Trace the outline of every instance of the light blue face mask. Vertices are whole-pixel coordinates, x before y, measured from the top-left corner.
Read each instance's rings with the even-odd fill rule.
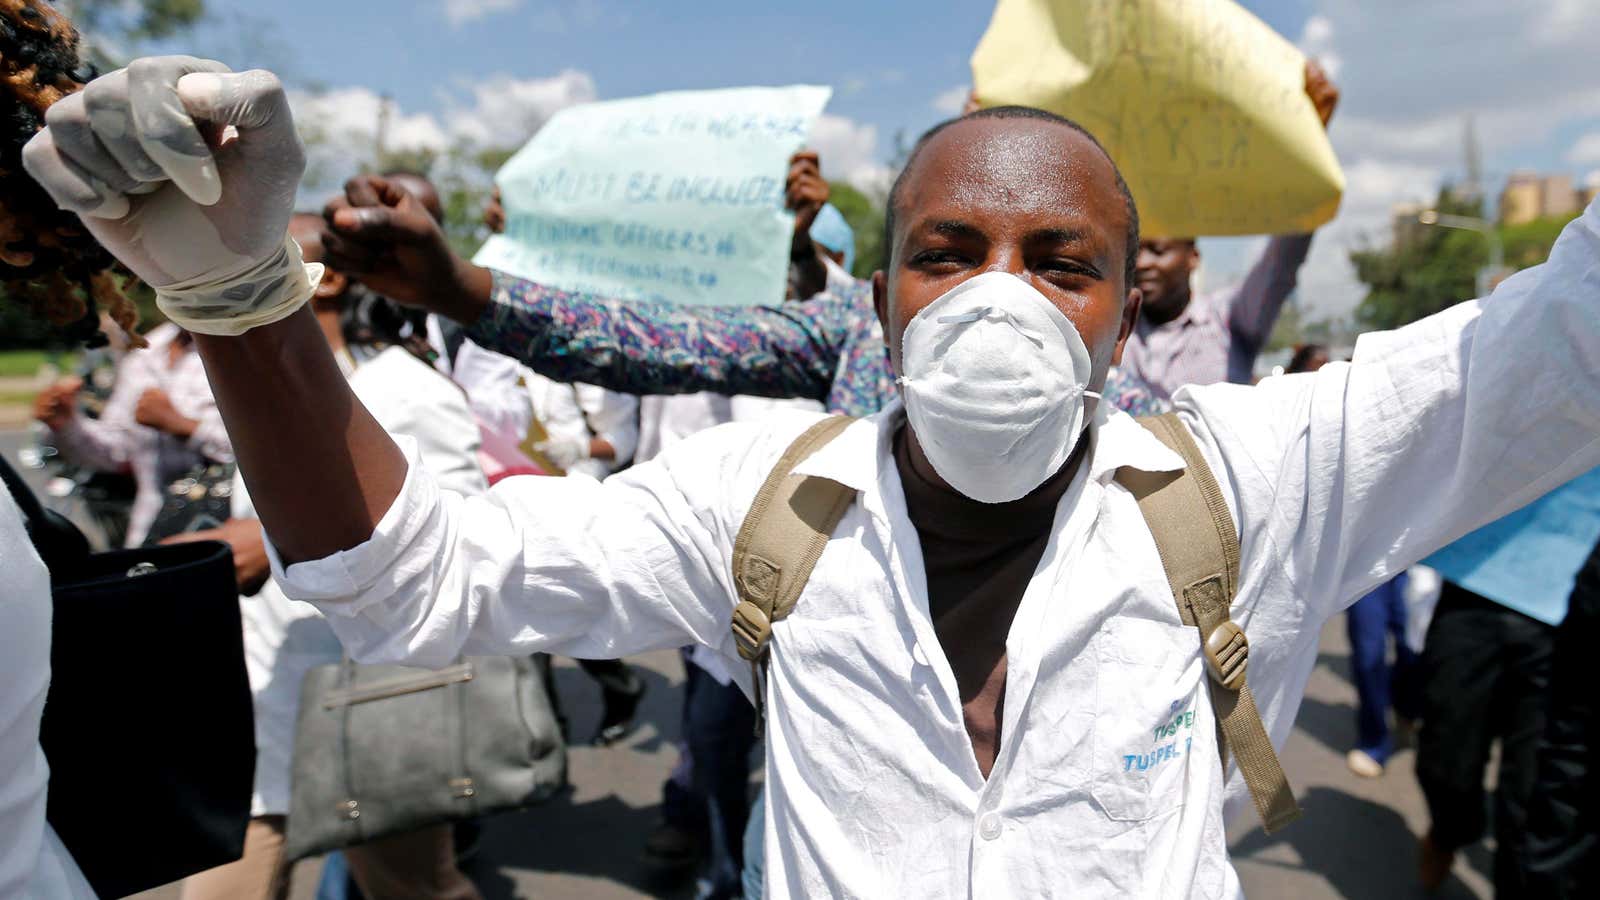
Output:
[[[830,203],[821,208],[809,231],[812,240],[833,252],[842,253],[844,257],[843,267],[847,272],[852,270],[855,253],[855,241],[853,231],[838,209]]]

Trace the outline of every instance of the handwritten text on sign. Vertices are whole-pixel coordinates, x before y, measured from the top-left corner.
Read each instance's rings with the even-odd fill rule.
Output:
[[[1304,87],[1304,58],[1297,49],[1231,0],[1002,0],[972,59],[975,89],[981,105],[1021,104],[1051,110],[1080,122],[1101,141],[1128,181],[1147,234],[1168,237],[1309,231],[1335,215],[1344,178]]]
[[[560,112],[496,174],[507,216],[507,230],[484,245],[474,262],[559,288],[637,300],[660,300],[684,304],[751,305],[782,301],[794,220],[782,207],[788,157],[803,146],[831,91],[826,87],[798,86],[669,93],[574,107]]]

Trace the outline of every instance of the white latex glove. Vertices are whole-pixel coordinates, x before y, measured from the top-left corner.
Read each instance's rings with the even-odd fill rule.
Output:
[[[587,439],[552,439],[536,443],[532,446],[550,461],[564,470],[570,470],[575,463],[591,458],[590,443]]]
[[[233,73],[220,63],[181,56],[143,58],[91,82],[83,90],[57,102],[46,112],[46,126],[23,148],[23,165],[63,208],[77,212],[98,241],[155,290],[163,313],[187,330],[209,334],[234,334],[287,317],[310,297],[322,267],[304,265],[298,248],[286,235],[305,159],[282,87],[274,74],[261,70]]]

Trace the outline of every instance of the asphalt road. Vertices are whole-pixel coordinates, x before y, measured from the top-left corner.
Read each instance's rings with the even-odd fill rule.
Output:
[[[1412,751],[1401,751],[1381,779],[1361,779],[1347,772],[1342,758],[1354,738],[1354,690],[1348,677],[1348,650],[1341,618],[1329,624],[1322,637],[1321,650],[1295,730],[1281,756],[1306,812],[1303,819],[1271,838],[1244,822],[1231,834],[1234,862],[1249,897],[1294,899],[1424,897],[1415,880],[1415,846],[1428,821],[1421,794],[1412,775]],[[637,731],[622,744],[608,748],[574,747],[570,753],[571,792],[542,807],[488,822],[481,854],[469,870],[487,898],[623,898],[692,896],[692,885],[660,878],[640,860],[639,850],[658,813],[660,785],[673,763],[683,673],[676,653],[662,652],[635,659],[649,683]],[[598,717],[599,689],[568,661],[557,661],[556,679],[576,735],[591,735]],[[1490,897],[1491,849],[1482,843],[1459,857],[1454,876],[1435,897],[1451,900]],[[291,900],[312,900],[321,862],[314,860],[297,866]],[[14,462],[24,433],[0,430],[0,451]],[[177,900],[179,890],[169,887],[139,895],[142,900]]]

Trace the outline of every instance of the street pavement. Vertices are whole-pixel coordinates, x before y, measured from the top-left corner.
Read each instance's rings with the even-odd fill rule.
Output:
[[[1324,629],[1319,655],[1295,729],[1281,757],[1304,808],[1305,818],[1270,837],[1244,820],[1230,834],[1235,864],[1248,897],[1306,900],[1424,897],[1414,878],[1416,841],[1427,825],[1425,806],[1412,772],[1413,752],[1402,749],[1380,779],[1362,779],[1347,772],[1343,756],[1355,738],[1354,691],[1348,675],[1348,649],[1342,615]],[[660,876],[641,860],[639,850],[658,815],[661,783],[673,765],[683,682],[681,662],[675,652],[657,652],[634,659],[648,683],[637,730],[619,745],[607,748],[575,746],[568,753],[572,790],[541,807],[486,822],[481,853],[468,869],[487,898],[688,898],[693,884]],[[599,688],[568,660],[558,660],[554,675],[576,738],[592,735],[599,716]],[[1491,845],[1483,843],[1460,855],[1451,881],[1434,897],[1449,900],[1490,897]],[[312,900],[321,860],[308,860],[295,868],[290,900]],[[0,451],[13,461],[23,433],[0,430]],[[179,890],[173,886],[138,895],[141,900],[178,900]]]

